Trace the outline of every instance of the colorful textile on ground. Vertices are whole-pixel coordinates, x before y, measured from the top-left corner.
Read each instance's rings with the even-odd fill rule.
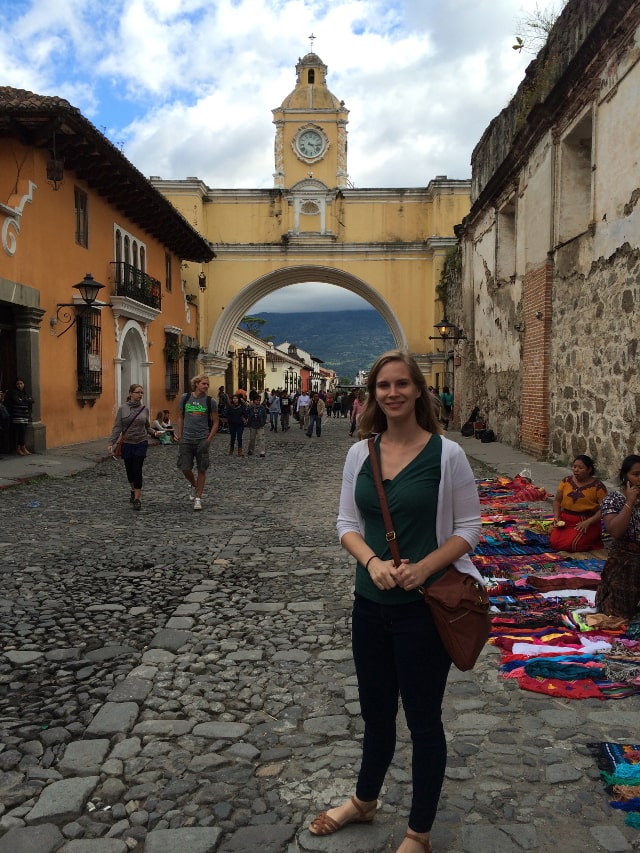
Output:
[[[541,491],[528,481],[500,477],[478,482],[482,511],[482,538],[471,559],[487,581],[492,608],[492,630],[489,642],[501,650],[501,675],[517,680],[520,688],[570,699],[597,698],[602,700],[621,698],[640,692],[640,646],[632,641],[640,639],[640,620],[632,627],[636,634],[625,632],[626,624],[592,611],[604,561],[602,552],[571,553],[550,551],[548,533],[552,519],[549,503],[541,503]],[[525,498],[533,504],[523,503],[523,495],[536,495]]]
[[[613,797],[609,804],[614,808],[627,812],[625,823],[635,828],[640,828],[640,744],[619,744],[608,742],[597,743],[590,745],[594,754],[609,796]]]

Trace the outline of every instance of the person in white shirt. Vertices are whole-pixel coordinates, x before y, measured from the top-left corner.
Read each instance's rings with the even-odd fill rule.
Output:
[[[303,391],[298,398],[296,410],[299,416],[299,429],[308,429],[309,413],[309,409],[311,401],[309,394],[305,391]]]

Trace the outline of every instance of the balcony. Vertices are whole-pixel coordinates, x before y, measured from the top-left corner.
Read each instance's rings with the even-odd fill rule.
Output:
[[[122,262],[112,262],[114,288],[111,303],[115,314],[146,323],[150,322],[161,313],[161,283],[130,264]]]

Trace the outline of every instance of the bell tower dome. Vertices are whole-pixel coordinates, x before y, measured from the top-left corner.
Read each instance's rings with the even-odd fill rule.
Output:
[[[332,189],[347,187],[347,133],[348,111],[342,102],[326,86],[327,67],[316,53],[311,52],[298,60],[296,67],[296,86],[278,108],[273,110],[273,121],[276,126],[274,187],[284,189],[288,188],[303,180],[311,178],[320,181]]]

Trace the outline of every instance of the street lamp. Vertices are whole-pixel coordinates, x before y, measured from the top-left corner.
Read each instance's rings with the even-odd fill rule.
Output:
[[[100,290],[105,287],[95,280],[91,274],[87,273],[82,281],[72,286],[79,294],[85,304],[81,306],[77,303],[58,303],[56,306],[56,317],[50,317],[50,325],[53,333],[54,329],[60,321],[70,324],[56,337],[61,337],[76,323],[77,317],[77,313],[73,316],[70,311],[65,311],[60,315],[61,309],[66,309],[73,308],[77,310],[80,306],[84,310],[91,308],[96,301]]]
[[[438,331],[438,336],[429,336],[428,340],[440,340],[444,341],[448,340],[452,340],[456,343],[462,340],[467,340],[467,338],[463,331],[453,323],[449,322],[445,315],[441,321],[433,327]]]
[[[446,341],[453,341],[454,345],[463,340],[468,340],[462,329],[447,319],[445,314],[440,322],[433,327],[439,334],[435,336],[429,336],[428,340],[441,340],[443,343],[443,377],[444,383],[446,386],[447,361],[448,359],[446,345]],[[455,362],[453,359],[451,374],[451,385],[452,391],[455,387]]]

